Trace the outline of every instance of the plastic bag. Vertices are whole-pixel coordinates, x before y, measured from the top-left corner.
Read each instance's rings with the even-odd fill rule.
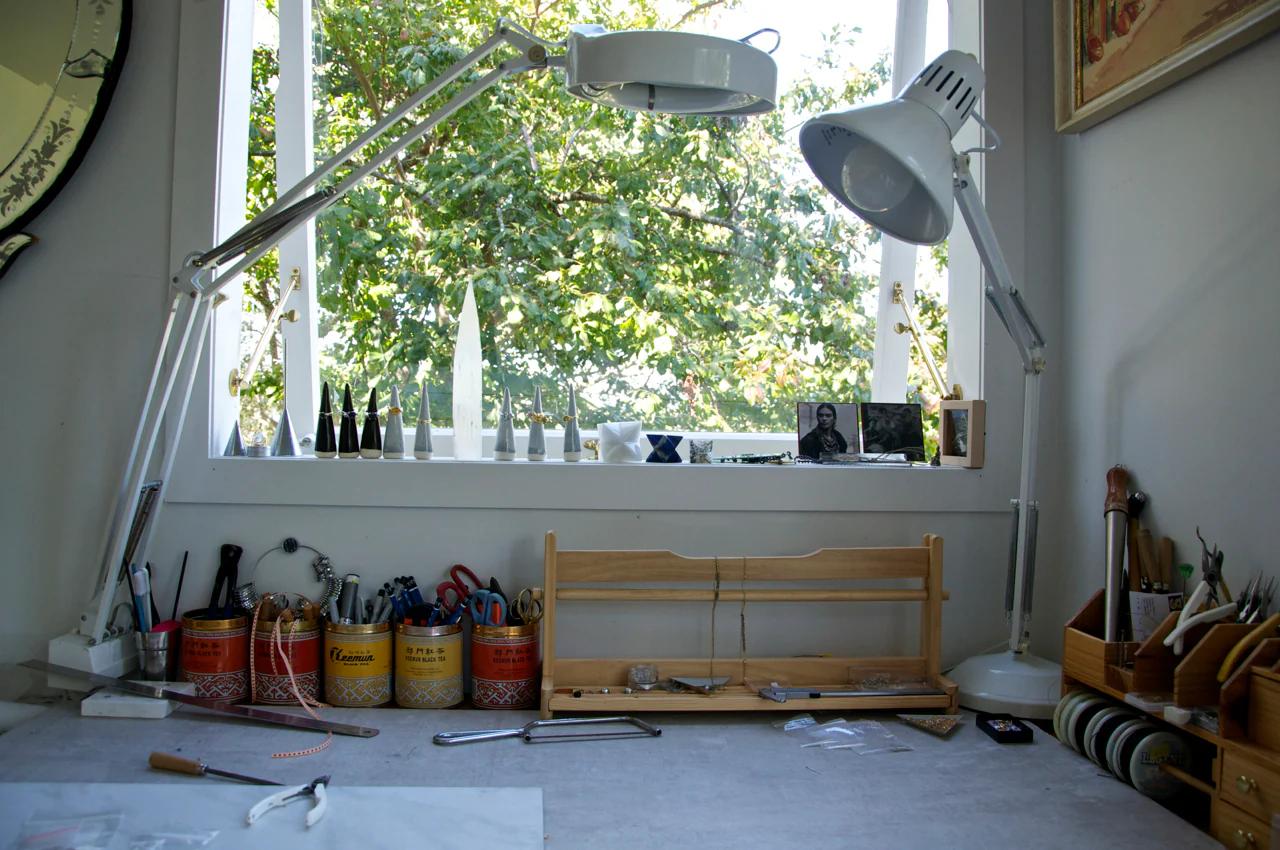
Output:
[[[819,745],[824,749],[852,750],[860,755],[866,755],[884,752],[896,752],[911,751],[912,747],[902,742],[879,722],[868,720],[825,724],[824,736]]]

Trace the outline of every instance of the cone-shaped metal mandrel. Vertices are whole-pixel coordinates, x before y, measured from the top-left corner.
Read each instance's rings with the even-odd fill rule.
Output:
[[[245,456],[246,453],[242,438],[238,420],[233,425],[232,430],[224,450],[224,456]]]
[[[415,436],[414,457],[421,460],[431,460],[433,453],[431,425],[431,416],[429,396],[429,386],[424,382],[421,389],[420,405]]]
[[[543,403],[540,388],[535,386],[533,406],[529,428],[529,439],[527,451],[527,458],[531,461],[541,461],[545,459],[546,453],[544,424],[546,419],[543,409]]]
[[[398,387],[393,386],[391,390],[390,406],[388,411],[384,439],[383,437],[382,453],[384,458],[403,458],[404,454],[403,422]]]
[[[566,462],[575,462],[580,460],[582,455],[582,449],[580,432],[577,420],[578,414],[575,389],[571,384],[569,388],[568,411],[565,417],[565,425],[563,457]]]
[[[376,388],[371,389],[360,442],[360,456],[369,459],[381,458],[382,453],[381,425],[378,412]]]
[[[495,442],[494,453],[494,460],[514,460],[516,452],[513,423],[513,413],[510,393],[508,388],[504,386],[502,404],[499,415],[499,420]]]
[[[276,430],[271,449],[271,455],[275,457],[294,457],[300,454],[287,408],[283,410]]]
[[[322,389],[322,395],[316,431],[314,453],[316,457],[327,458],[336,457],[338,450],[332,412],[329,383],[324,382]]]
[[[342,458],[355,458],[360,456],[360,449],[359,436],[349,383],[344,389],[343,408],[338,447],[338,455]]]

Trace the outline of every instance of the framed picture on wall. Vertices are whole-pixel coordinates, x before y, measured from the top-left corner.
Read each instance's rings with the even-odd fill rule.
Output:
[[[1058,132],[1081,132],[1207,66],[1280,26],[1280,0],[1054,0],[1054,26],[1056,121]]]

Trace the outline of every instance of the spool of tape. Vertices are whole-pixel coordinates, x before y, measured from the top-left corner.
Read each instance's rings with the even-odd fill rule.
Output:
[[[1111,705],[1096,715],[1087,727],[1085,735],[1084,754],[1100,766],[1104,766],[1106,744],[1111,735],[1123,722],[1136,716],[1133,712],[1117,705]]]
[[[1132,786],[1144,794],[1158,800],[1168,799],[1178,793],[1184,783],[1160,768],[1162,764],[1169,764],[1186,770],[1191,762],[1190,748],[1183,737],[1173,732],[1158,729],[1150,733],[1136,736],[1132,746],[1132,754],[1129,759],[1128,772]]]
[[[1065,720],[1068,715],[1081,700],[1088,698],[1091,694],[1085,691],[1077,691],[1067,695],[1061,700],[1055,713],[1054,724],[1054,734],[1064,744],[1068,743],[1065,733]]]
[[[1120,742],[1126,734],[1144,722],[1139,716],[1126,721],[1116,728],[1107,742],[1105,750],[1105,766],[1115,777],[1120,778],[1120,773],[1117,758],[1117,749]]]
[[[1082,701],[1070,719],[1067,731],[1069,743],[1078,753],[1084,754],[1085,733],[1088,725],[1095,716],[1113,704],[1109,699],[1102,697],[1096,697]]]

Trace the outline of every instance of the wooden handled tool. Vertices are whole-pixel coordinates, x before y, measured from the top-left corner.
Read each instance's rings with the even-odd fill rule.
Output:
[[[1145,572],[1139,547],[1139,518],[1147,502],[1147,496],[1141,491],[1135,491],[1127,496],[1128,517],[1126,538],[1127,542],[1128,583],[1130,591],[1137,592],[1142,589],[1141,580]]]
[[[259,785],[282,785],[282,783],[261,779],[213,768],[197,760],[188,759],[173,754],[158,752],[152,752],[149,757],[149,764],[152,769],[168,771],[198,776],[204,776],[211,774]]]
[[[1158,589],[1164,593],[1172,592],[1172,575],[1174,560],[1174,544],[1171,538],[1162,537],[1159,546],[1159,568]]]
[[[1144,586],[1149,590],[1154,590],[1158,575],[1159,568],[1155,551],[1153,536],[1149,529],[1141,528],[1139,534],[1139,548],[1142,578]]]

